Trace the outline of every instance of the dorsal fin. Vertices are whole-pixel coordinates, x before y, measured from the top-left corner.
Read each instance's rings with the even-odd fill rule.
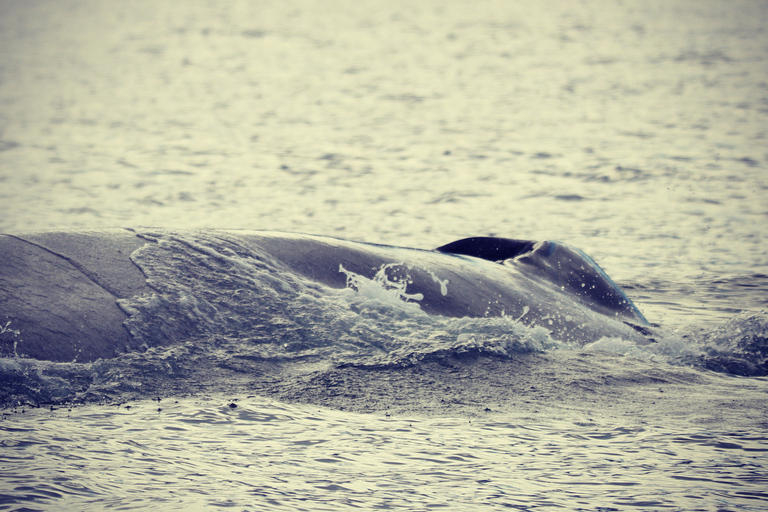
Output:
[[[435,249],[440,252],[472,256],[491,261],[497,262],[512,258],[530,251],[536,242],[524,240],[490,237],[472,237],[455,241]]]
[[[564,291],[574,295],[590,308],[603,314],[618,315],[643,325],[650,325],[642,314],[626,295],[589,256],[582,251],[563,243],[547,241],[538,242],[492,237],[472,237],[453,242],[435,249],[440,252],[471,256],[507,265],[511,268],[523,269],[526,274],[538,276]]]

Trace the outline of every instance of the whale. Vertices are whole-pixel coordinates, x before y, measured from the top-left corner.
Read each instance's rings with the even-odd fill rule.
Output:
[[[579,346],[607,337],[619,337],[641,343],[652,343],[652,327],[626,293],[587,255],[566,243],[491,237],[464,238],[433,249],[395,247],[322,236],[271,231],[211,229],[201,230],[174,230],[155,228],[107,228],[83,230],[20,232],[0,235],[0,357],[66,362],[90,362],[178,342],[204,318],[210,331],[225,316],[220,312],[228,297],[250,293],[249,288],[283,275],[321,291],[327,289],[358,291],[366,282],[398,292],[399,299],[429,315],[450,318],[506,317],[525,326],[542,328],[554,339]],[[145,321],[160,325],[150,339],[136,334],[137,309],[130,304],[160,302],[194,302],[195,310],[212,312],[202,316],[163,314]],[[225,270],[212,277],[205,269],[215,263]],[[277,307],[262,298],[253,311]],[[233,284],[227,271],[249,273]],[[282,293],[276,284],[272,295]]]

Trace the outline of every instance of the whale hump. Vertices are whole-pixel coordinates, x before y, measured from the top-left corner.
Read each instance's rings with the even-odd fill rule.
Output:
[[[550,241],[532,241],[491,237],[472,237],[455,241],[436,249],[438,252],[475,257],[502,264],[508,267],[520,269],[524,267],[526,272],[535,275],[572,293],[591,309],[607,315],[620,315],[644,326],[650,325],[643,315],[626,295],[599,266],[596,262],[582,251],[567,244]]]
[[[492,237],[471,237],[452,242],[435,249],[439,252],[471,256],[491,261],[499,262],[504,260],[511,259],[531,251],[536,242],[532,241]]]
[[[247,325],[265,325],[279,314],[292,316],[295,289],[305,289],[322,295],[324,288],[354,288],[349,272],[378,284],[380,274],[402,286],[403,297],[411,298],[424,313],[452,318],[510,317],[529,327],[542,326],[554,340],[583,344],[609,335],[647,341],[623,323],[645,326],[648,322],[616,284],[583,251],[557,242],[478,237],[455,241],[434,251],[360,243],[319,236],[260,231],[132,229],[128,228],[0,234],[0,356],[83,363],[229,331]]]

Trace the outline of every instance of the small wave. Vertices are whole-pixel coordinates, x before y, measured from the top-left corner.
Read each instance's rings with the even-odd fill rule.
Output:
[[[676,365],[691,366],[712,370],[717,372],[743,376],[768,376],[768,313],[763,312],[741,312],[720,326],[709,330],[693,329],[661,334],[655,343],[640,345],[624,340],[615,338],[605,338],[585,346],[585,350],[613,352],[641,359],[654,360]]]
[[[768,314],[765,310],[760,312],[744,312],[737,315],[722,326],[704,334],[700,339],[699,343],[702,348],[702,354],[693,360],[709,370],[747,376],[763,376],[768,375]]]

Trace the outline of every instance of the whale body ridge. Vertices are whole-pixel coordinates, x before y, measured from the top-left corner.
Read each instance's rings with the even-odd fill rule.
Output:
[[[320,286],[335,288],[354,287],[350,274],[371,280],[382,275],[391,282],[401,282],[404,297],[411,297],[426,314],[450,317],[513,317],[526,325],[546,327],[553,338],[581,345],[610,335],[643,341],[649,324],[634,304],[591,258],[578,249],[559,242],[480,237],[458,240],[433,250],[413,249],[348,241],[335,238],[279,232],[239,230],[172,230],[116,228],[112,229],[32,232],[0,235],[0,357],[20,357],[63,362],[86,362],[147,348],[146,340],[137,339],[126,325],[133,311],[124,304],[138,298],[163,296],[172,285],[204,288],[211,304],[216,304],[217,283],[195,283],[206,278],[193,264],[206,258],[228,259],[228,254],[239,254],[238,262],[264,266],[266,274],[283,271]],[[183,332],[172,324],[180,319],[162,318],[164,333]],[[178,337],[158,335],[152,342],[161,345],[176,342]],[[171,268],[182,283],[168,283],[164,268]],[[237,285],[247,288],[247,281]]]

